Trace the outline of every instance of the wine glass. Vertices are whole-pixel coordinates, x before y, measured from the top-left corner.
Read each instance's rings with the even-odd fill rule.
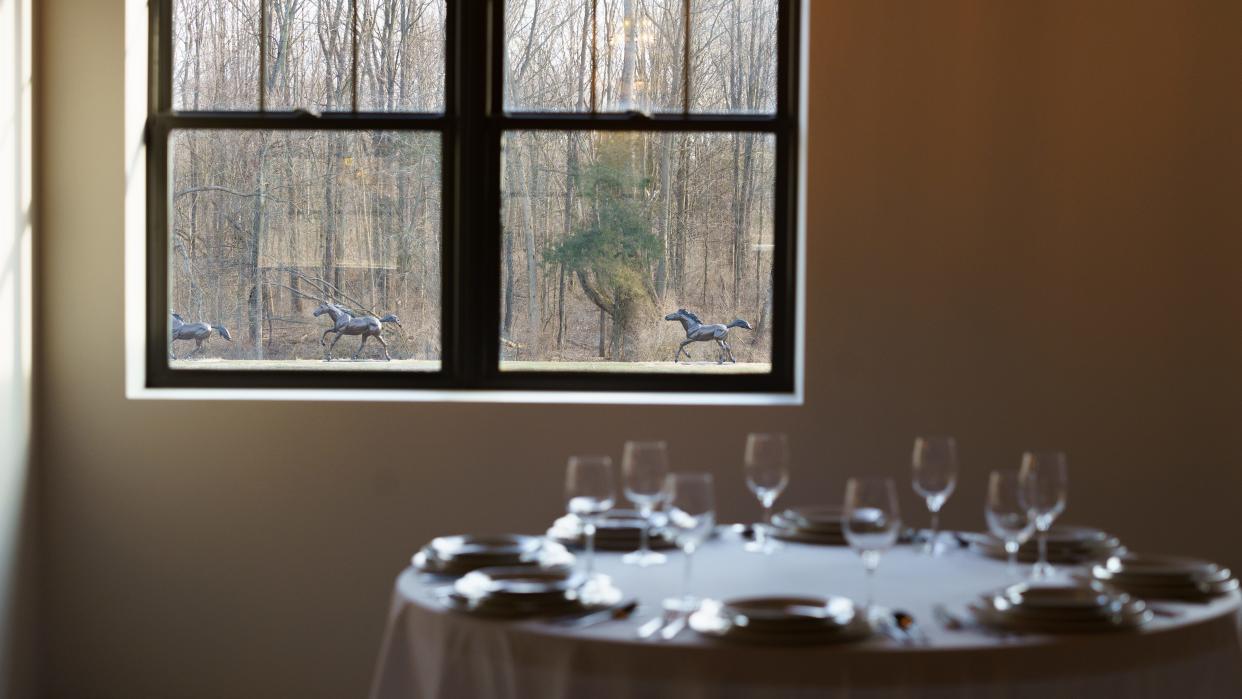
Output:
[[[755,530],[755,539],[744,547],[747,551],[769,554],[781,548],[780,544],[770,537],[769,528],[772,517],[772,507],[789,482],[789,469],[788,440],[784,433],[750,433],[747,438],[744,461],[744,467],[747,486],[759,500],[764,509],[763,521]]]
[[[1020,546],[1030,538],[1034,531],[1035,525],[1025,501],[1021,479],[1019,471],[992,471],[989,477],[985,513],[989,529],[993,535],[1002,540],[1008,557],[1008,568],[1010,576],[1018,578],[1017,556]]]
[[[624,447],[622,464],[624,492],[627,499],[631,501],[643,520],[639,549],[622,556],[623,563],[644,567],[666,563],[665,554],[649,550],[649,533],[653,513],[663,497],[665,481],[668,469],[668,461],[666,443],[662,441],[648,442],[627,441]]]
[[[668,526],[677,545],[683,550],[685,562],[682,585],[682,595],[680,599],[674,598],[665,601],[665,608],[688,613],[694,611],[699,605],[699,600],[690,593],[691,563],[693,555],[697,549],[711,534],[715,526],[714,484],[711,474],[695,473],[675,473],[669,475],[666,482],[666,498],[668,514]]]
[[[597,516],[611,509],[615,503],[615,489],[611,458],[606,456],[571,456],[568,461],[566,477],[566,494],[569,512],[580,519],[586,543],[585,572],[589,581],[594,575],[594,541]]]
[[[882,554],[896,543],[900,527],[900,517],[895,487],[891,478],[852,478],[847,481],[844,505],[843,520],[844,536],[849,544],[861,557],[867,576],[867,595],[866,608],[871,609],[873,600],[873,578]]]
[[[925,501],[931,515],[931,533],[924,551],[933,556],[937,554],[936,546],[939,530],[939,512],[955,489],[957,474],[957,454],[956,443],[953,437],[943,436],[919,437],[915,440],[912,460],[913,472],[913,488]]]
[[[1023,455],[1020,470],[1021,489],[1025,504],[1033,519],[1038,535],[1039,558],[1032,571],[1032,577],[1039,579],[1052,577],[1056,571],[1047,559],[1047,532],[1066,507],[1068,480],[1066,455],[1062,452],[1048,451],[1044,452],[1027,452]]]

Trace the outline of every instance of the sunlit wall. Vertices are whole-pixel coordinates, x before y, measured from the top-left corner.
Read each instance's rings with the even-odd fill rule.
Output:
[[[31,579],[29,470],[31,357],[31,212],[32,195],[31,152],[32,77],[31,70],[31,0],[0,0],[0,325],[0,523],[0,696],[20,696],[30,692],[31,638],[32,589],[26,583]]]

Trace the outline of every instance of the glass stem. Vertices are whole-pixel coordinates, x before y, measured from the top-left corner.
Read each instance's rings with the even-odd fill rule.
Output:
[[[651,526],[651,520],[652,514],[649,510],[642,513],[643,525],[640,534],[640,552],[645,558],[649,551],[649,530]]]
[[[875,568],[869,565],[865,567],[866,573],[866,599],[865,608],[869,615],[874,603],[874,580]]]
[[[692,560],[694,547],[685,549],[685,556],[682,585],[682,598],[688,603],[690,599],[690,586],[692,567]]]
[[[768,535],[768,526],[771,521],[772,513],[772,503],[764,499],[762,503],[764,508],[763,520],[756,529],[756,541],[761,545],[767,544]]]
[[[1008,571],[1011,578],[1018,578],[1017,555],[1019,548],[1018,542],[1008,540],[1005,544],[1008,560]]]
[[[596,528],[593,519],[587,518],[584,523],[584,532],[586,536],[586,574],[588,578],[594,576],[594,540]]]
[[[1041,575],[1046,575],[1049,566],[1047,556],[1047,531],[1042,529],[1039,533],[1038,543],[1039,555],[1039,567]]]
[[[931,532],[927,547],[927,552],[932,555],[935,555],[935,550],[939,528],[939,514],[938,509],[933,509],[931,512]]]

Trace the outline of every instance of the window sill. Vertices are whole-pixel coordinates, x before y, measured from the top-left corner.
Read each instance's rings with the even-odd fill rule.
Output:
[[[498,404],[631,405],[678,405],[743,406],[801,406],[804,399],[800,391],[793,393],[680,393],[462,390],[287,389],[227,389],[130,387],[126,397],[132,400],[253,401],[451,403]]]

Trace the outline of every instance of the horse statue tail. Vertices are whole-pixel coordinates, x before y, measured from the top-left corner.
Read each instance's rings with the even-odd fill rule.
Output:
[[[742,319],[738,318],[728,323],[727,328],[739,327],[748,330],[753,330],[753,327],[746,321]]]
[[[231,336],[228,330],[224,326],[220,325],[212,325],[211,328],[217,332],[221,337],[230,342],[232,342]]]

